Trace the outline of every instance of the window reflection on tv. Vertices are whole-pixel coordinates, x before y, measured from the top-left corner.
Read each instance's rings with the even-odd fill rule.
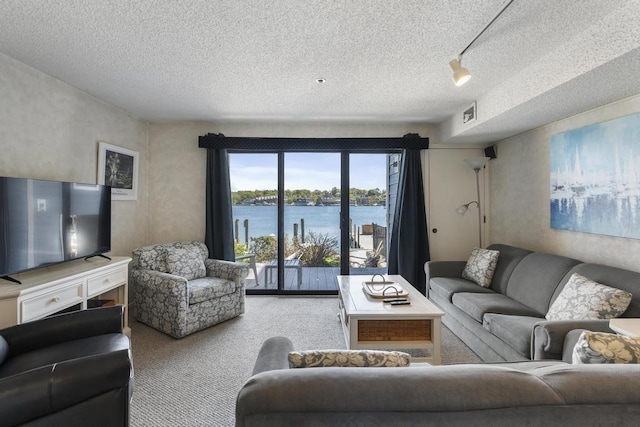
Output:
[[[0,277],[79,258],[97,255],[110,251],[111,191],[109,186],[17,178],[0,177]]]

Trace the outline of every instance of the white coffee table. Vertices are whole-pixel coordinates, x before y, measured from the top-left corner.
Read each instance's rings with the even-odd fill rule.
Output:
[[[407,298],[412,304],[395,306],[389,304],[378,298],[372,298],[364,292],[362,282],[371,280],[371,276],[354,275],[348,276],[337,276],[339,293],[340,317],[348,349],[380,349],[384,350],[401,349],[420,349],[427,350],[429,356],[421,357],[412,357],[412,360],[437,364],[441,364],[441,319],[443,312],[412,286],[401,275],[384,275],[385,280],[397,283],[409,292]]]
[[[615,318],[609,320],[609,325],[611,329],[621,335],[632,337],[636,337],[640,336],[640,319],[636,318]]]

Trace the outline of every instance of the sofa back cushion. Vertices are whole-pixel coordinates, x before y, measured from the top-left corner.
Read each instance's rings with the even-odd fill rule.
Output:
[[[610,287],[626,291],[632,293],[632,299],[630,304],[621,317],[635,318],[640,317],[640,273],[620,268],[592,263],[583,263],[573,267],[561,282],[552,297],[552,301],[556,301],[555,300],[571,277],[573,273],[577,273],[591,280]]]
[[[492,244],[487,247],[487,249],[494,250],[499,252],[498,260],[491,283],[489,288],[500,293],[505,294],[509,279],[513,271],[518,264],[524,257],[533,252],[529,250],[502,244]]]
[[[554,293],[569,271],[582,261],[562,256],[544,253],[531,253],[523,258],[514,269],[509,279],[506,291],[507,296],[535,310],[542,318],[547,313]]]

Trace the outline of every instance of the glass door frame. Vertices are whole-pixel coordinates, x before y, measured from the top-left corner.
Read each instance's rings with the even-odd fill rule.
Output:
[[[277,198],[278,202],[277,211],[277,258],[282,261],[285,257],[285,209],[286,205],[285,194],[285,155],[289,153],[310,152],[328,152],[340,154],[340,213],[339,222],[340,236],[339,240],[340,250],[340,266],[339,270],[341,275],[350,275],[350,267],[349,251],[350,239],[349,234],[350,202],[349,198],[350,182],[350,155],[359,153],[374,154],[392,154],[397,153],[401,150],[395,149],[357,150],[353,149],[347,150],[281,149],[277,150],[229,150],[229,154],[238,153],[264,153],[277,155]],[[285,268],[283,263],[279,262],[276,270],[277,284],[276,289],[246,289],[247,294],[252,295],[337,295],[337,290],[287,290],[283,288],[285,276]],[[387,169],[382,173],[388,173]]]

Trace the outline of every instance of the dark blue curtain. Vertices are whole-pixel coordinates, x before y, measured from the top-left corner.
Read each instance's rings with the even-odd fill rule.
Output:
[[[394,215],[390,239],[388,266],[388,273],[401,275],[418,290],[426,295],[424,264],[430,259],[427,229],[427,225],[420,155],[420,149],[405,149],[402,153],[402,157]]]
[[[233,234],[232,202],[230,184],[228,154],[226,149],[214,148],[207,148],[206,196],[206,219],[205,242],[209,250],[210,258],[232,261],[235,260]]]

